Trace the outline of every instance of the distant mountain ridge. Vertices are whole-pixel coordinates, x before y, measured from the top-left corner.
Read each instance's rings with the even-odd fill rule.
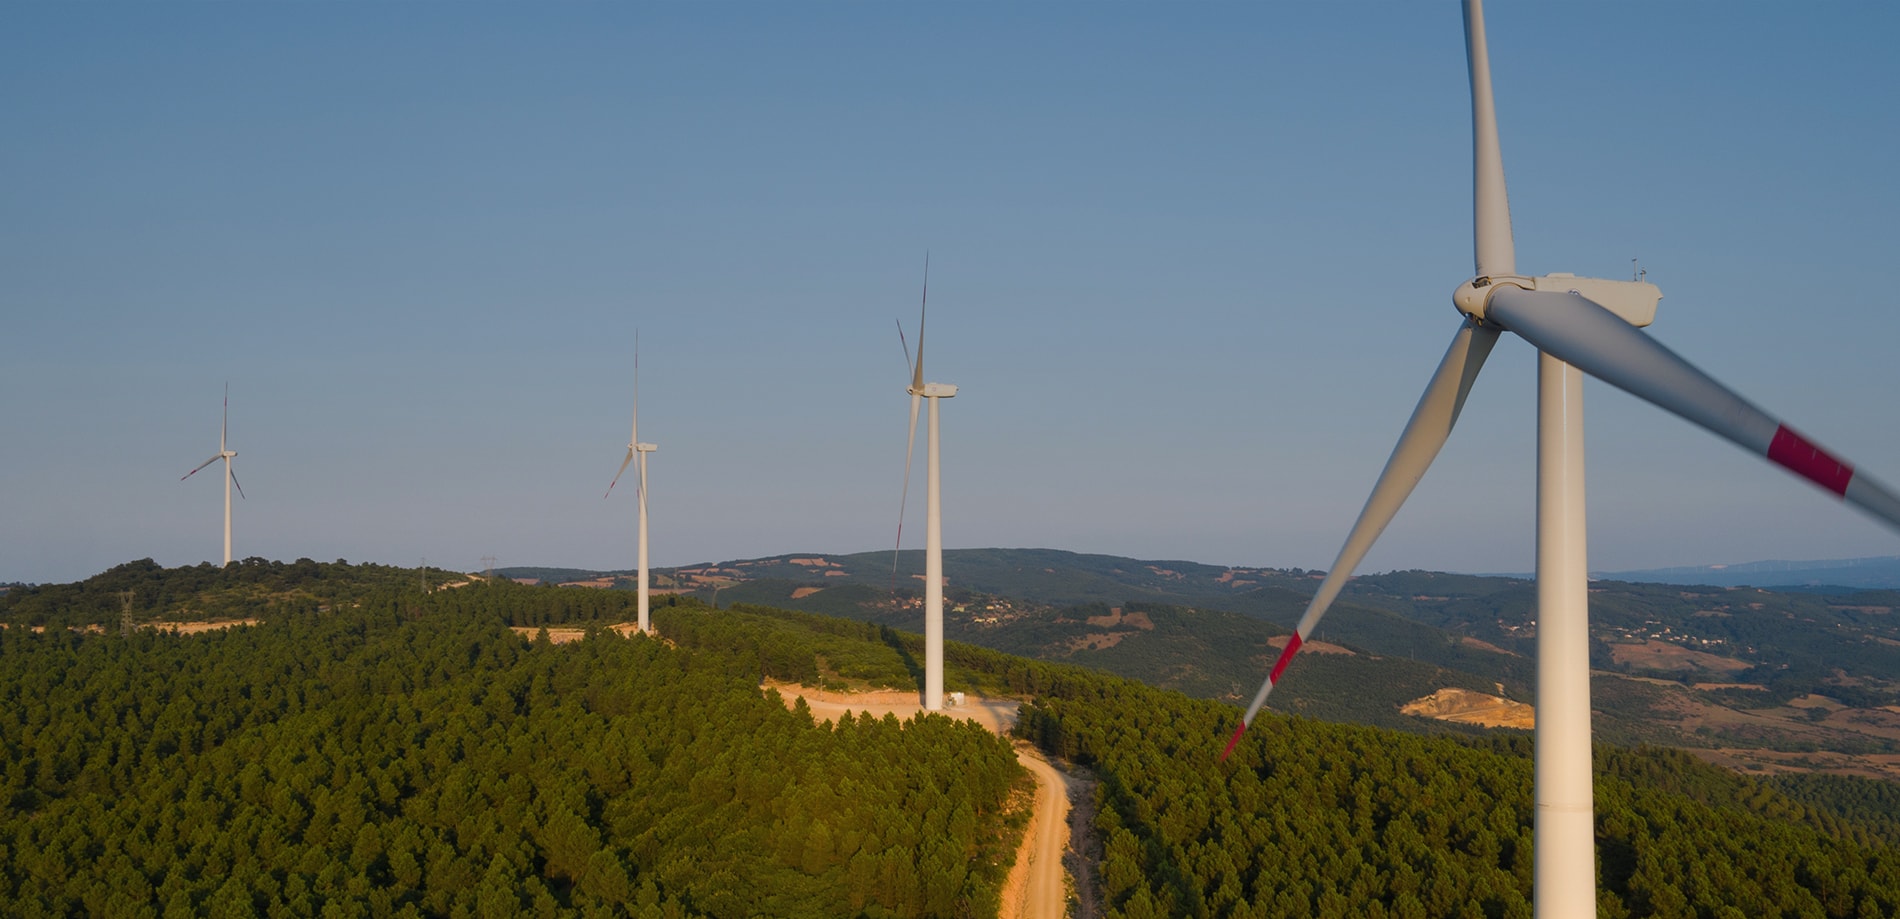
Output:
[[[1224,595],[1268,583],[1299,589],[1298,582],[1320,578],[1325,572],[1295,568],[1229,567],[1182,560],[1150,560],[1049,549],[946,549],[946,574],[954,586],[1049,602],[1123,599],[1129,587],[1178,597],[1188,592]],[[1601,580],[1693,586],[1868,590],[1900,589],[1900,555],[1840,559],[1755,561],[1744,563],[1593,572]],[[870,582],[878,570],[890,574],[892,555],[886,550],[843,554],[801,553],[653,569],[662,576],[727,571],[748,579],[764,576],[760,569],[778,567],[772,576],[821,584],[828,575]],[[496,569],[503,576],[566,583],[633,576],[632,569],[607,570],[522,566]],[[921,578],[921,550],[906,550],[899,555],[898,577]],[[1465,575],[1435,572],[1443,577],[1529,579],[1529,574]],[[1042,579],[1031,576],[1038,567],[1061,578]],[[800,565],[799,560],[824,559],[826,566]]]
[[[1732,587],[1736,586],[1867,589],[1900,589],[1900,555],[1860,558],[1802,561],[1769,560],[1729,565],[1675,567],[1602,573],[1598,577],[1620,581]]]

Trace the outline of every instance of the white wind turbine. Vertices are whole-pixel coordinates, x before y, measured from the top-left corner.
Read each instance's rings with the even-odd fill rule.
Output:
[[[1522,276],[1517,274],[1480,0],[1465,0],[1464,13],[1473,112],[1475,278],[1456,287],[1452,299],[1464,318],[1336,559],[1221,756],[1229,755],[1292,659],[1363,557],[1429,467],[1450,433],[1472,384],[1501,331],[1511,331],[1538,349],[1537,656],[1533,905],[1539,919],[1596,916],[1591,759],[1581,373],[1586,372],[1760,455],[1900,530],[1900,497],[1723,386],[1642,332],[1652,320],[1661,294],[1651,283],[1574,277],[1567,274]]]
[[[626,457],[603,497],[610,495],[612,489],[629,464],[638,459],[637,479],[638,529],[637,567],[638,571],[637,592],[637,622],[640,633],[650,633],[649,616],[648,531],[647,504],[647,454],[658,450],[655,444],[639,442],[637,434],[638,390],[638,333],[636,332],[634,363],[634,401],[631,432]]]
[[[224,463],[225,481],[223,529],[223,565],[228,566],[232,559],[231,510],[231,490],[235,486],[241,498],[243,493],[232,469],[231,460],[237,453],[227,448],[228,415],[228,382],[225,387],[224,408],[221,423],[219,452],[183,476],[181,482],[212,463],[222,459]]]
[[[919,342],[915,359],[911,364],[912,379],[907,391],[911,395],[903,498],[907,502],[908,484],[921,399],[929,399],[927,459],[927,499],[925,585],[925,682],[922,705],[926,711],[941,711],[943,707],[943,602],[938,401],[956,396],[958,389],[954,384],[925,383],[923,374],[924,326],[927,309],[928,259],[927,255],[922,303],[920,307]],[[901,503],[897,542],[901,549],[902,509]]]

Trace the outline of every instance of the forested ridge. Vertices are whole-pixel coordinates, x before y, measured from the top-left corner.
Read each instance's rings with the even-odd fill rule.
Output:
[[[1232,709],[1117,680],[1068,680],[1025,708],[1018,729],[1053,754],[1088,764],[1099,776],[1096,826],[1104,842],[1101,870],[1110,917],[1325,917],[1530,916],[1532,765],[1529,738],[1483,739],[1426,736],[1272,715],[1258,720],[1230,762],[1217,762],[1221,739],[1237,717]],[[1598,746],[1596,782],[1600,915],[1610,917],[1889,917],[1900,911],[1900,851],[1893,846],[1891,812],[1872,796],[1854,796],[1883,816],[1811,808],[1768,783],[1702,764],[1679,750]],[[1802,796],[1821,804],[1826,793]]]
[[[760,657],[703,641],[689,649],[603,630],[568,646],[525,640],[505,627],[518,620],[622,622],[632,610],[626,594],[477,586],[431,594],[371,589],[325,613],[299,608],[258,625],[202,635],[0,631],[0,738],[6,763],[0,815],[0,899],[9,915],[218,916],[284,915],[991,916],[1016,836],[1004,806],[1023,775],[1006,740],[945,717],[844,719],[831,728],[759,691]],[[704,612],[662,606],[654,615],[662,631]]]
[[[484,583],[424,594],[408,572],[317,565],[321,589],[263,584],[272,605],[262,624],[200,635],[0,630],[0,912],[22,915],[276,915],[992,916],[1016,835],[1010,803],[1022,776],[1005,741],[946,717],[845,719],[830,728],[758,688],[762,677],[821,685],[915,687],[920,639],[888,626],[754,606],[718,611],[672,597],[657,601],[653,618],[665,641],[619,635],[606,626],[632,618],[631,593]],[[1017,732],[1053,756],[1094,772],[1101,890],[1109,916],[1528,916],[1532,856],[1530,738],[1420,735],[1264,713],[1228,763],[1216,759],[1238,710],[1103,673],[952,642],[946,648],[949,686],[1026,699]],[[1596,751],[1600,915],[1612,917],[1869,917],[1900,915],[1900,794],[1891,783],[1813,776],[1750,777],[1706,765],[1676,750],[1603,746]],[[173,569],[214,595],[242,593],[218,577],[267,581],[274,569]],[[110,623],[113,582],[60,586]],[[585,626],[588,639],[560,646],[507,629]],[[184,609],[199,606],[158,570],[116,573],[147,579]]]

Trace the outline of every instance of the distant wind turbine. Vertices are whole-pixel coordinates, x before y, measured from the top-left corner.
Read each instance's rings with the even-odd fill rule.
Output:
[[[640,442],[637,435],[639,346],[637,330],[634,354],[634,390],[632,428],[627,455],[603,497],[610,495],[613,488],[630,463],[638,459],[637,480],[638,531],[637,566],[638,570],[637,593],[638,628],[641,633],[650,633],[649,616],[648,530],[647,503],[647,454],[658,450],[655,444]]]
[[[1770,460],[1900,530],[1900,498],[1637,330],[1653,320],[1661,292],[1648,282],[1595,279],[1557,273],[1534,277],[1517,274],[1480,0],[1465,0],[1464,11],[1473,117],[1475,278],[1456,287],[1452,300],[1464,318],[1337,558],[1221,756],[1230,754],[1293,658],[1368,550],[1428,469],[1450,432],[1483,363],[1503,330],[1512,332],[1538,349],[1537,671],[1535,748],[1533,909],[1540,919],[1596,916],[1590,722],[1588,604],[1583,462],[1582,375],[1584,371]]]
[[[915,436],[921,400],[929,399],[927,459],[927,498],[925,586],[925,680],[922,705],[926,711],[941,711],[943,706],[943,586],[942,563],[938,401],[956,396],[958,389],[955,385],[924,382],[923,360],[929,260],[926,256],[922,303],[920,307],[919,342],[915,359],[911,364],[912,379],[907,391],[911,395],[903,496],[898,529],[898,545],[901,550],[903,503],[907,503],[908,481],[913,458]]]
[[[243,496],[241,486],[236,480],[231,461],[237,454],[227,448],[228,416],[228,381],[225,387],[223,416],[221,420],[220,443],[219,452],[180,478],[182,482],[212,463],[222,459],[224,463],[225,481],[223,529],[223,565],[228,566],[232,560],[231,499],[232,488],[236,486],[239,496]]]

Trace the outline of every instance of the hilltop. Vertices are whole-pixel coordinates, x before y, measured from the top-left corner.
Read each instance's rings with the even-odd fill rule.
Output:
[[[1773,772],[1817,770],[1900,778],[1900,653],[1899,593],[1884,590],[1778,591],[1760,588],[1666,585],[1600,580],[1591,583],[1593,691],[1598,736],[1618,743],[1663,743],[1736,768]],[[1221,567],[1180,560],[1146,560],[1043,549],[946,550],[948,637],[1033,658],[1081,664],[1237,706],[1250,697],[1324,573],[1297,569]],[[1455,720],[1470,713],[1451,710],[1443,721],[1403,711],[1442,690],[1458,690],[1474,711],[1508,702],[1534,704],[1535,584],[1525,578],[1402,571],[1355,577],[1273,698],[1271,707],[1320,718],[1421,731],[1480,731]],[[755,604],[825,613],[921,631],[921,551],[892,553],[800,553],[655,570],[655,589],[688,594],[721,606]],[[562,581],[620,586],[623,573],[537,568]]]
[[[771,685],[917,692],[920,637],[879,624],[744,604],[718,611],[689,596],[663,596],[652,611],[660,639],[615,631],[633,611],[629,592],[522,586],[501,578],[432,593],[364,566],[319,566],[329,604],[250,602],[251,625],[192,635],[142,628],[94,633],[75,625],[0,630],[0,846],[0,900],[22,914],[508,914],[744,917],[993,915],[1026,798],[1008,744],[976,726],[939,716],[814,718],[810,706],[780,698]],[[1227,763],[1216,760],[1234,708],[1090,669],[947,642],[946,688],[1017,701],[1016,738],[1094,779],[1082,894],[1111,916],[1528,915],[1532,805],[1530,743],[1522,733],[1425,735],[1266,712]],[[1752,778],[1661,748],[1598,746],[1596,788],[1603,915],[1893,915],[1900,906],[1900,793],[1892,783],[1825,777]],[[156,569],[142,583],[189,611],[241,585],[244,572]],[[1122,605],[1085,625],[1132,630],[1117,647],[1170,631],[1166,612]],[[48,621],[84,621],[84,601],[124,573],[37,596]],[[1441,594],[1393,593],[1425,606],[1510,594],[1449,583]],[[585,636],[558,645],[543,636],[558,625]],[[1385,586],[1417,587],[1416,572]]]

